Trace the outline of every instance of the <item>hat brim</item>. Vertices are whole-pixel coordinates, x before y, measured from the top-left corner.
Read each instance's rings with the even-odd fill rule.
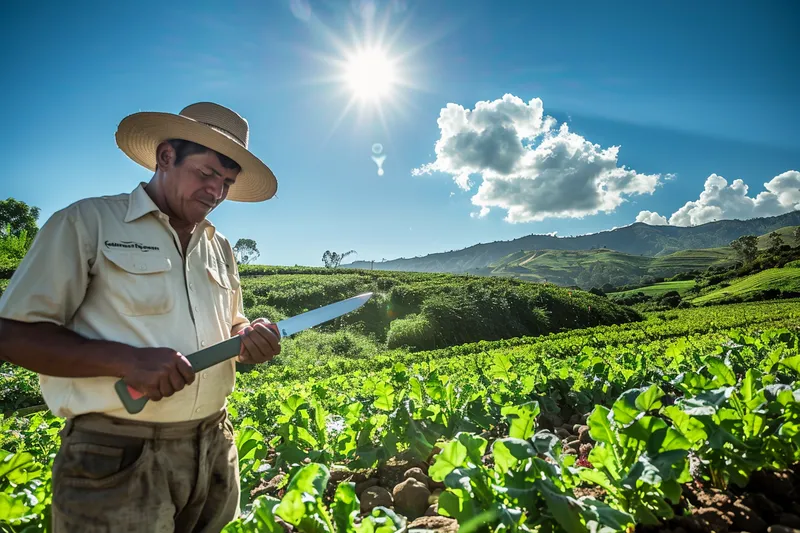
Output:
[[[160,143],[170,139],[182,139],[195,142],[229,157],[243,168],[228,192],[227,200],[243,202],[259,202],[272,198],[277,191],[277,179],[269,167],[247,149],[223,131],[180,115],[158,112],[140,112],[128,116],[120,122],[115,136],[118,147],[133,161],[152,171],[156,169],[156,149]]]

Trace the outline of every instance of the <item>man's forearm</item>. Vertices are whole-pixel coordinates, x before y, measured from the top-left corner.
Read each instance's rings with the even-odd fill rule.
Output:
[[[58,377],[95,377],[100,376],[123,377],[132,361],[135,348],[125,344],[111,341],[91,340],[63,327],[50,323],[30,323],[0,319],[0,360],[46,375]]]

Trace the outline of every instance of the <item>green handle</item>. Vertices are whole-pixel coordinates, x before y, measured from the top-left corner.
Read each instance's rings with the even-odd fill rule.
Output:
[[[239,355],[241,348],[241,336],[238,335],[202,350],[195,352],[187,357],[194,371],[198,372],[231,358]],[[115,384],[115,388],[119,397],[128,413],[133,414],[139,413],[144,407],[148,401],[148,397],[140,393],[126,384],[124,380],[120,379]]]

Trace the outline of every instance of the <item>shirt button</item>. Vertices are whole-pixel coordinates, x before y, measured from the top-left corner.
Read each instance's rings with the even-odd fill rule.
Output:
[[[207,343],[203,340],[202,342],[201,340],[201,346],[205,346],[206,344]]]

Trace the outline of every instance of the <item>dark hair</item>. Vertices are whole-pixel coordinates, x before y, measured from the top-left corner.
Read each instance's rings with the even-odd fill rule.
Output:
[[[166,141],[172,146],[176,153],[176,158],[175,165],[180,165],[185,158],[191,155],[202,153],[211,152],[216,154],[220,162],[224,168],[240,171],[241,169],[240,165],[227,156],[194,142],[181,139],[171,139]]]

